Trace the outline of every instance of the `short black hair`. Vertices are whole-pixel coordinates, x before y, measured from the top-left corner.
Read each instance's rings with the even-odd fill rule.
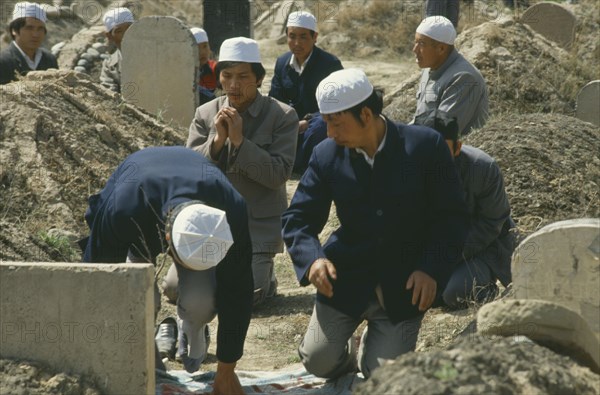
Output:
[[[312,38],[314,38],[316,32],[312,30],[308,29]],[[285,31],[287,37],[288,31],[288,27],[286,26]]]
[[[436,109],[435,111],[417,116],[414,123],[417,124],[427,126],[439,132],[445,140],[451,140],[456,143],[459,139],[459,129],[457,119],[456,117],[452,117],[446,112]]]
[[[246,62],[228,61],[219,61],[215,67],[215,71],[218,89],[222,89],[220,82],[220,74],[222,70],[239,65]],[[266,74],[266,70],[261,63],[249,63],[251,67],[252,71],[258,80],[262,80]]]
[[[351,108],[341,111],[340,113],[348,112],[351,113],[361,126],[364,125],[360,117],[361,112],[364,107],[369,108],[375,116],[379,116],[382,112],[383,108],[383,90],[379,88],[374,88],[370,96],[362,102]]]
[[[19,33],[20,33],[21,28],[25,26],[26,22],[26,18],[24,17],[22,18],[18,18],[12,21],[9,25],[7,29],[8,33],[12,38],[13,40],[15,39],[15,35],[13,34],[13,30]],[[45,34],[47,34],[47,30],[44,26]]]

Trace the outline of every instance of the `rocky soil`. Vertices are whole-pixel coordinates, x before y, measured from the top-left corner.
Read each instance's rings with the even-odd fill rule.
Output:
[[[578,365],[567,357],[557,355],[548,349],[521,338],[488,338],[477,336],[471,336],[450,346],[447,350],[408,354],[401,356],[393,362],[377,370],[369,380],[359,386],[355,392],[356,395],[387,394],[419,395],[423,394],[438,395],[453,394],[468,395],[491,394],[525,394],[532,395],[555,394],[600,394],[600,378],[588,369]]]
[[[50,368],[39,363],[24,361],[16,361],[0,359],[0,394],[23,395],[100,395],[101,393],[94,385],[87,380],[79,376],[62,373],[56,373]]]
[[[475,1],[475,17],[462,19],[458,47],[484,74],[491,94],[491,118],[485,127],[467,136],[464,142],[481,148],[497,159],[502,169],[515,220],[523,236],[557,220],[600,216],[599,190],[600,174],[600,129],[572,118],[577,90],[591,79],[600,79],[598,66],[600,13],[597,0],[580,0],[579,5],[570,6],[581,21],[575,46],[568,52],[541,38],[504,11],[494,14],[488,3]],[[69,71],[34,73],[21,81],[0,87],[0,212],[0,261],[80,261],[74,242],[88,233],[83,218],[89,195],[97,192],[117,165],[132,152],[148,146],[184,144],[188,131],[173,129],[98,85],[95,78]],[[474,393],[573,393],[598,393],[598,377],[541,347],[526,343],[512,344],[509,340],[469,338],[461,343],[453,344],[461,333],[473,333],[472,321],[478,306],[458,311],[430,310],[424,320],[417,347],[417,353],[401,357],[395,367],[403,387],[364,387],[363,393],[408,393],[419,388],[421,393]],[[318,44],[339,55],[345,67],[363,67],[373,83],[386,88],[386,114],[399,121],[410,121],[415,105],[415,88],[419,72],[408,49],[417,18],[401,7],[401,2],[351,0],[337,3],[333,28],[323,25]],[[255,310],[240,368],[266,370],[298,364],[296,348],[307,326],[313,303],[313,288],[299,288],[288,255],[276,256],[276,271],[279,282],[279,296]],[[148,0],[140,3],[139,15],[168,14],[180,17],[190,24],[201,24],[201,8],[196,1]],[[282,29],[263,21],[257,32],[269,81],[276,56],[287,50],[285,43],[278,40]],[[77,32],[99,23],[91,19],[50,21],[48,45],[69,39]],[[370,40],[367,45],[357,43],[360,35],[386,28],[402,39]],[[30,381],[30,369],[0,362],[21,384]],[[333,209],[322,239],[339,225]],[[281,3],[257,1],[263,8],[282,13]],[[175,308],[164,301],[159,318],[176,313]],[[213,340],[206,369],[214,369],[216,360]],[[288,182],[288,193],[293,195],[298,179]],[[393,15],[406,17],[406,24],[393,23]],[[12,10],[13,1],[2,1],[2,10]],[[104,10],[110,1],[96,2]],[[182,369],[179,363],[169,363],[170,368]],[[396,374],[382,369],[381,375]],[[381,383],[376,378],[366,385]],[[362,21],[364,30],[355,31]],[[268,82],[261,89],[268,91]]]

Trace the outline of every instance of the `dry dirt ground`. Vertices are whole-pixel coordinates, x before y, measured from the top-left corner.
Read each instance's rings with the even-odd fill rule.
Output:
[[[522,237],[556,220],[600,216],[599,198],[600,164],[600,129],[572,118],[577,89],[589,80],[600,78],[598,55],[599,4],[594,0],[581,0],[579,5],[570,6],[581,21],[576,42],[570,51],[565,51],[532,33],[530,29],[510,19],[497,23],[498,15],[490,12],[485,3],[475,1],[474,17],[465,19],[465,32],[459,37],[460,50],[480,68],[490,88],[492,117],[486,126],[468,136],[465,142],[482,148],[497,159],[503,172],[515,219]],[[87,232],[83,218],[88,196],[98,191],[116,166],[130,153],[147,146],[183,144],[187,131],[168,128],[149,114],[125,103],[84,75],[66,72],[32,74],[23,81],[0,87],[0,228],[0,260],[45,261],[78,261],[81,257],[72,242]],[[408,121],[412,117],[417,69],[408,49],[413,37],[405,38],[419,20],[399,2],[339,2],[338,30],[325,27],[319,41],[323,47],[339,55],[345,66],[364,68],[373,83],[386,88],[386,114],[399,121]],[[276,256],[276,273],[279,280],[279,294],[254,312],[240,369],[265,370],[294,366],[299,362],[296,348],[306,328],[313,304],[313,289],[298,287],[289,257],[283,254]],[[433,362],[446,359],[441,352],[463,332],[469,333],[477,305],[461,311],[430,310],[425,318],[418,342],[416,358],[432,361],[430,366],[453,377],[452,370]],[[277,43],[277,33],[264,31],[259,38],[267,75],[262,90],[266,94],[276,56],[286,50],[285,44]],[[191,1],[145,1],[143,12],[162,13],[185,13],[191,24],[199,16]],[[392,44],[386,40],[370,41],[365,45],[353,35],[361,22],[369,27],[363,34],[383,29],[400,32],[403,44]],[[82,27],[66,25],[54,35],[58,41],[65,40]],[[333,208],[322,239],[338,225]],[[159,318],[176,313],[174,307],[164,300]],[[536,348],[527,348],[532,355],[549,364],[555,363]],[[207,363],[202,369],[215,369],[214,340]],[[387,14],[406,19],[406,24],[393,25],[390,17],[377,24]],[[561,372],[576,369],[576,364],[567,361],[558,365]],[[297,177],[287,183],[290,198],[297,184]],[[181,365],[169,362],[171,368],[181,369]],[[493,376],[489,380],[503,381],[503,377]],[[470,348],[469,343],[455,349]],[[166,274],[166,266],[158,275]],[[511,15],[502,9],[503,16]]]

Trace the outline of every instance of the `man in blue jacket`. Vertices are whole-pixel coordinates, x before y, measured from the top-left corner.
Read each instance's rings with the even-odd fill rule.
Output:
[[[383,100],[360,69],[348,69],[333,73],[320,83],[317,93],[319,107],[327,126],[329,139],[315,147],[307,169],[301,179],[290,206],[283,216],[283,235],[301,285],[313,284],[317,290],[317,299],[309,327],[298,351],[307,370],[320,377],[334,378],[356,369],[357,365],[367,378],[384,360],[395,359],[398,355],[414,350],[423,314],[434,301],[437,287],[445,284],[460,256],[468,226],[468,218],[460,184],[449,150],[440,135],[429,128],[396,124],[381,115]],[[335,205],[340,225],[322,246],[318,237],[326,222],[332,201]],[[368,328],[363,334],[357,359],[352,334],[364,319],[368,321]]]
[[[296,11],[289,15],[286,26],[286,32],[289,51],[277,59],[269,93],[270,96],[294,108],[300,120],[296,158],[310,157],[314,143],[304,144],[304,133],[313,136],[311,140],[318,138],[319,143],[324,137],[321,132],[312,130],[319,125],[309,122],[311,118],[318,116],[318,107],[315,95],[318,84],[332,72],[343,69],[341,62],[337,57],[317,47],[316,44],[318,35],[316,18],[311,14],[305,11]],[[295,172],[302,172],[306,166],[295,162]]]
[[[46,23],[47,19],[45,10],[38,3],[20,2],[15,4],[11,21],[8,28],[8,31],[13,40],[8,48],[0,53],[0,84],[5,84],[17,80],[17,75],[24,75],[31,71],[36,70],[58,69],[57,59],[49,51],[41,47],[47,33]]]
[[[184,147],[155,147],[132,153],[114,172],[101,192],[89,198],[89,207],[85,216],[90,229],[84,253],[84,262],[111,263],[125,262],[128,257],[134,262],[155,262],[156,257],[167,249],[174,259],[179,281],[178,315],[182,320],[186,344],[179,344],[186,371],[195,372],[206,355],[207,344],[204,336],[206,326],[218,312],[217,354],[218,364],[214,387],[224,393],[242,393],[241,386],[234,372],[235,362],[241,358],[252,307],[253,287],[251,264],[252,254],[245,201],[223,174],[200,154]]]

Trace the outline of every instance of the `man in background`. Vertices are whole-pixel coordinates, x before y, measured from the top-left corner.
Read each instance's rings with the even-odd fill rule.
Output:
[[[466,240],[462,258],[452,274],[448,283],[436,302],[454,309],[467,307],[470,302],[481,303],[492,300],[498,294],[497,279],[506,287],[511,281],[511,257],[515,247],[513,230],[515,225],[510,215],[511,211],[500,168],[494,159],[481,150],[472,146],[461,144],[457,121],[441,111],[437,111],[428,118],[418,118],[415,122],[436,129],[444,138],[453,156],[456,169],[462,183],[471,225]]]
[[[16,80],[18,75],[24,75],[33,70],[45,70],[53,68],[58,69],[57,61],[54,55],[41,46],[47,34],[46,21],[47,23],[47,16],[45,11],[38,3],[20,2],[15,4],[11,21],[8,27],[8,31],[13,40],[8,48],[0,53],[0,84],[5,84]]]
[[[108,58],[103,61],[100,79],[102,85],[116,92],[121,92],[121,64],[122,60],[121,45],[125,33],[134,21],[134,17],[132,13],[129,9],[122,7],[107,10],[103,18],[105,29],[105,35],[110,43],[116,45],[116,50]]]
[[[488,94],[486,84],[481,73],[454,48],[454,43],[456,36],[456,30],[450,21],[442,16],[431,16],[424,19],[416,30],[413,49],[418,66],[423,69],[417,93],[417,107],[415,113],[415,117],[428,115],[439,109],[458,120],[459,131],[460,135],[467,135],[472,129],[482,127],[488,119]]]

